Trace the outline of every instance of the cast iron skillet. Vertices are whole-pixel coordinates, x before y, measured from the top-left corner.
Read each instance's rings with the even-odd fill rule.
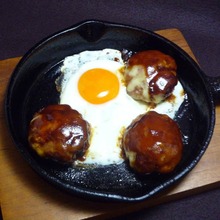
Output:
[[[91,20],[83,22],[63,31],[55,34],[45,39],[36,45],[24,56],[15,69],[10,80],[5,101],[5,108],[8,125],[13,139],[18,149],[33,169],[44,178],[53,184],[77,196],[82,196],[91,199],[113,201],[139,201],[147,198],[163,190],[176,182],[193,169],[205,151],[211,139],[215,122],[215,106],[214,99],[218,100],[220,96],[219,78],[210,78],[204,75],[198,66],[184,51],[174,44],[166,39],[152,32],[138,28],[124,25]],[[59,95],[55,87],[55,80],[60,74],[60,68],[63,59],[67,56],[86,50],[95,50],[104,48],[114,48],[119,50],[126,49],[134,51],[139,51],[151,49],[159,50],[172,56],[176,60],[178,68],[178,77],[188,95],[189,99],[182,105],[175,118],[181,129],[184,141],[184,147],[183,158],[175,171],[167,175],[152,174],[143,176],[135,173],[131,171],[126,163],[119,165],[115,165],[91,168],[75,168],[64,166],[54,162],[42,159],[35,154],[30,148],[27,141],[27,131],[28,125],[34,113],[43,107],[51,104],[58,103]]]

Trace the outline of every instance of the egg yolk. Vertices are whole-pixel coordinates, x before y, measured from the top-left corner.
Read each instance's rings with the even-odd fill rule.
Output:
[[[81,96],[87,101],[93,104],[101,104],[109,101],[115,98],[117,95],[119,91],[119,86],[120,86],[118,78],[115,74],[107,70],[99,68],[94,68],[83,73],[79,80],[78,85],[78,90]]]

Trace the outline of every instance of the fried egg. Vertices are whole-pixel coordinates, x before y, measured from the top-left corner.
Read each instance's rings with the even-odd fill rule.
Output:
[[[72,56],[66,57],[61,68],[62,78],[60,96],[60,104],[67,104],[82,114],[83,118],[91,124],[91,133],[90,146],[85,156],[85,161],[76,161],[75,164],[96,164],[101,165],[118,164],[124,161],[120,144],[124,129],[139,115],[143,114],[150,110],[154,110],[160,113],[167,114],[172,118],[174,117],[175,113],[184,100],[184,95],[183,88],[179,82],[173,93],[174,100],[173,98],[171,102],[164,102],[158,105],[154,108],[150,107],[145,103],[135,100],[127,94],[122,72],[124,65],[120,51],[112,49],[103,49],[105,50],[91,51],[85,51]]]

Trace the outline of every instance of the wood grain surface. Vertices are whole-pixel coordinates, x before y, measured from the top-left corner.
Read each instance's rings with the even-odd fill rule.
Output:
[[[88,218],[101,219],[120,215],[126,213],[132,212],[137,210],[169,201],[178,199],[188,195],[197,193],[220,186],[220,150],[219,146],[220,140],[220,106],[216,107],[216,124],[213,137],[209,146],[203,157],[194,169],[184,178],[178,183],[167,190],[148,200],[136,203],[129,204],[119,203],[104,203],[89,201],[72,196],[52,186],[41,178],[32,170],[22,157],[14,145],[8,132],[4,116],[4,109],[3,105],[7,84],[11,74],[15,66],[20,59],[19,57],[0,61],[0,175],[1,179],[0,184],[0,198],[3,220],[32,219],[51,219],[55,220],[66,219],[81,219]],[[181,47],[195,59],[195,58],[186,41],[180,31],[176,29],[158,30],[159,34],[169,39]]]

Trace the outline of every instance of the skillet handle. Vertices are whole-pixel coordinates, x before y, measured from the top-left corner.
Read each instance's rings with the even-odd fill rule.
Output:
[[[207,81],[208,81],[210,86],[211,86],[213,96],[215,103],[219,105],[220,103],[220,76],[216,77],[213,77],[207,76]]]

